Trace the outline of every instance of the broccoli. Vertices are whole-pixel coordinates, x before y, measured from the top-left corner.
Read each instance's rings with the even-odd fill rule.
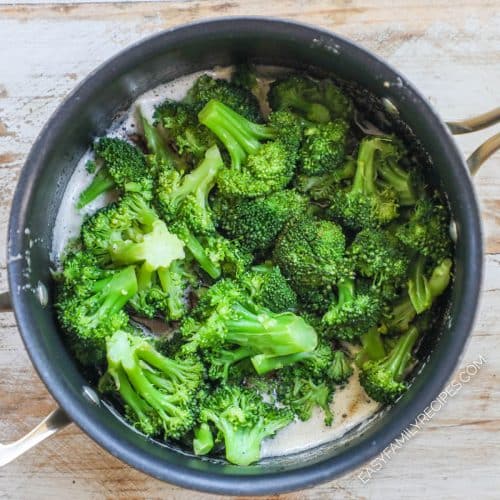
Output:
[[[449,214],[447,209],[437,196],[431,197],[424,197],[417,201],[408,221],[398,227],[395,234],[403,243],[411,249],[433,259],[436,263],[451,256],[452,250],[452,243],[449,233]]]
[[[350,361],[347,356],[343,351],[338,350],[333,352],[333,358],[332,363],[328,371],[329,378],[337,384],[345,384],[353,373],[353,369]]]
[[[317,335],[314,329],[300,317],[291,312],[275,313],[253,302],[237,283],[226,279],[216,283],[202,296],[192,315],[183,321],[181,330],[188,343],[182,347],[186,352],[209,349],[216,350],[231,345],[252,349],[251,360],[257,355],[264,355],[269,357],[280,356],[314,350],[317,344]]]
[[[308,176],[318,176],[333,172],[337,172],[343,165],[345,154],[346,135],[348,128],[347,123],[343,120],[336,120],[332,122],[306,127],[304,131],[304,139],[299,152],[299,165],[301,173]]]
[[[221,435],[224,441],[226,459],[230,462],[237,465],[248,465],[259,460],[261,444],[266,437],[274,435],[277,431],[290,423],[293,419],[293,415],[288,409],[279,409],[270,404],[264,402],[258,391],[232,386],[221,386],[205,399],[200,414],[200,422],[213,424]]]
[[[277,393],[279,401],[289,407],[298,417],[301,421],[306,421],[311,418],[313,409],[317,406],[321,408],[325,415],[324,421],[327,426],[331,425],[334,417],[330,407],[334,391],[334,385],[330,382],[315,376],[305,367],[299,364],[284,369],[279,372],[279,380],[277,386]]]
[[[214,231],[212,212],[208,200],[209,193],[214,186],[217,174],[224,165],[217,146],[212,146],[205,153],[204,158],[194,170],[184,175],[173,169],[169,168],[164,169],[159,172],[156,189],[156,198],[158,209],[165,220],[182,220],[196,233],[208,233]]]
[[[193,446],[193,450],[196,455],[206,455],[211,451],[214,446],[214,439],[210,427],[207,423],[201,423],[194,431]]]
[[[147,435],[155,436],[160,435],[166,438],[180,438],[193,427],[196,420],[197,405],[196,394],[202,383],[203,377],[203,365],[194,358],[186,359],[170,359],[159,353],[146,338],[137,333],[133,334],[118,330],[106,342],[108,368],[99,385],[102,391],[118,395],[123,402],[126,418],[134,427]]]
[[[97,159],[102,165],[89,186],[81,193],[77,203],[77,208],[83,208],[100,195],[116,187],[123,191],[139,192],[146,196],[152,192],[152,176],[145,157],[139,149],[123,140],[116,138],[103,137],[94,144],[94,151]]]
[[[341,227],[333,222],[315,219],[310,216],[304,215],[289,221],[277,239],[273,254],[273,262],[279,266],[282,272],[289,280],[292,286],[299,296],[310,290],[316,290],[330,286],[338,279],[345,276],[346,272],[345,251],[345,237]]]
[[[270,105],[273,110],[291,110],[301,114],[305,118],[310,121],[316,123],[326,123],[331,121],[336,118],[349,118],[352,113],[352,105],[349,99],[329,80],[325,80],[318,82],[303,76],[294,75],[275,81],[271,86],[268,96]]]
[[[99,267],[97,259],[88,253],[78,252],[67,257],[64,262],[64,268],[61,274],[61,282],[55,303],[58,318],[62,327],[69,335],[70,346],[79,361],[84,365],[99,365],[105,360],[105,338],[118,329],[127,328],[129,318],[124,309],[128,301],[136,294],[138,287],[134,267],[129,267],[119,270],[104,270]]]
[[[359,377],[360,382],[369,397],[376,401],[388,404],[392,403],[407,390],[407,385],[403,380],[407,370],[411,364],[412,358],[412,350],[419,337],[419,329],[415,326],[411,326],[408,331],[401,336],[389,354],[382,359],[366,361],[363,365]]]
[[[385,153],[385,141],[378,138],[366,138],[361,141],[358,154],[356,170],[352,186],[346,189],[338,190],[332,194],[330,210],[332,216],[340,221],[344,225],[353,230],[358,230],[369,227],[376,227],[388,223],[397,217],[398,211],[397,195],[394,189],[377,186],[376,180],[378,164],[382,161]]]
[[[207,75],[201,75],[188,92],[184,102],[190,104],[198,112],[211,100],[217,100],[252,122],[261,122],[262,118],[258,101],[252,93],[240,86],[221,79],[215,79]]]
[[[427,260],[425,256],[419,256],[413,264],[408,285],[408,294],[415,311],[419,314],[430,308],[434,300],[444,292],[450,282],[452,262],[451,259],[445,259],[432,269],[432,273],[429,278],[426,277],[425,270]]]
[[[284,188],[290,181],[294,174],[296,158],[296,148],[290,146],[294,143],[298,148],[300,130],[294,119],[290,120],[288,129],[253,123],[218,101],[211,99],[198,115],[201,123],[207,126],[223,143],[231,158],[231,167],[222,169],[219,173],[217,183],[219,190],[224,194],[230,196],[244,196],[253,197],[270,193]],[[285,120],[281,119],[281,125]]]
[[[409,262],[409,258],[399,240],[390,232],[386,230],[374,228],[361,230],[355,238],[348,250],[348,253],[353,262],[355,270],[363,276],[372,279],[375,286],[381,289],[385,285],[395,288],[404,282],[407,276]]]
[[[295,309],[297,306],[297,296],[282,274],[279,267],[266,263],[251,268],[250,271],[246,273],[241,277],[240,282],[250,295],[252,300],[272,311],[277,313]]]
[[[236,198],[228,200],[220,199],[214,205],[214,210],[217,214],[217,221],[222,231],[230,238],[238,240],[244,248],[251,252],[264,251],[270,248],[287,221],[291,218],[306,211],[307,205],[306,199],[294,191],[290,190],[282,190],[267,196],[250,199],[246,198]]]
[[[364,333],[370,328],[376,325],[380,318],[382,313],[381,301],[377,293],[372,289],[364,290],[358,286],[353,278],[345,278],[338,281],[337,286],[337,298],[331,304],[327,311],[324,315],[322,321],[329,327],[328,332],[336,338],[343,340],[351,341]]]
[[[406,288],[401,295],[391,304],[389,311],[385,313],[386,319],[385,317],[384,323],[389,331],[403,332],[407,330],[417,313],[408,294]]]
[[[247,63],[236,66],[235,70],[231,76],[231,83],[244,89],[250,91],[255,94],[257,90],[258,86],[257,72],[255,66]]]
[[[376,327],[372,327],[365,333],[360,336],[361,348],[356,354],[355,359],[355,363],[358,368],[362,367],[364,363],[370,360],[377,360],[384,357],[386,353],[383,341],[382,341],[380,329]]]
[[[169,142],[182,158],[186,160],[189,164],[193,165],[203,160],[206,150],[215,145],[215,138],[209,130],[198,122],[197,111],[192,105],[177,101],[167,99],[155,109],[154,116],[155,123],[162,127]]]

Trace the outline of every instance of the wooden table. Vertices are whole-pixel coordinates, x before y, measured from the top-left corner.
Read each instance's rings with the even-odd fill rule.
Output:
[[[37,133],[64,96],[97,65],[128,45],[156,31],[208,16],[265,14],[303,21],[334,30],[363,44],[404,72],[428,97],[445,119],[463,118],[499,105],[500,59],[500,1],[479,0],[367,0],[307,1],[233,0],[91,3],[35,0],[0,2],[0,248],[5,248],[9,208],[18,173]],[[494,156],[476,177],[477,192],[482,204],[487,253],[481,307],[474,333],[461,363],[462,368],[482,356],[485,360],[477,374],[407,443],[364,485],[355,472],[334,482],[281,498],[499,498],[500,492],[500,338],[500,155]],[[0,471],[0,498],[128,498],[132,497],[193,499],[214,498],[164,484],[124,465],[97,446],[75,426],[70,427]],[[27,432],[54,407],[54,403],[29,362],[11,313],[0,316],[0,441],[7,442]],[[493,131],[458,138],[460,147],[466,155]],[[0,258],[0,288],[6,289],[6,263],[4,251]]]

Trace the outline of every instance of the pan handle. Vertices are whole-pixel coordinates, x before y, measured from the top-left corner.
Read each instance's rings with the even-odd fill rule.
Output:
[[[469,133],[484,129],[500,122],[500,106],[487,112],[472,118],[460,121],[447,122],[447,125],[452,134],[456,135]],[[493,154],[500,149],[500,133],[497,133],[482,144],[470,155],[466,161],[472,175],[476,174],[483,163]]]
[[[53,411],[28,433],[16,441],[6,444],[0,444],[0,468],[8,464],[47,438],[51,436],[71,423],[71,421],[65,412],[60,407]],[[12,310],[11,305],[9,292],[0,293],[0,312],[7,312]]]

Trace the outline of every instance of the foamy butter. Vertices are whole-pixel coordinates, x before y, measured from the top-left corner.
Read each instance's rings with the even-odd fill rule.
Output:
[[[366,395],[359,383],[356,371],[346,385],[336,390],[331,407],[335,419],[330,427],[325,425],[323,412],[319,409],[315,409],[311,419],[306,422],[297,421],[278,432],[274,438],[266,439],[262,446],[262,457],[282,456],[313,448],[322,444],[339,439],[352,429],[372,417],[380,407],[378,403],[371,401]],[[92,181],[92,176],[85,168],[92,155],[90,149],[81,159],[69,181],[57,215],[53,233],[52,260],[55,264],[68,242],[78,235],[84,217],[109,203],[111,198],[107,196],[101,196],[82,210],[76,210],[76,204],[79,194]],[[152,118],[155,107],[167,98],[179,100],[183,98],[192,84],[203,72],[185,76],[157,87],[140,96],[133,104],[125,115],[110,127],[108,135],[122,138],[141,130],[138,111],[148,119]],[[266,86],[279,74],[286,70],[274,67],[258,67],[263,76],[259,79],[262,87]],[[217,68],[208,73],[219,78],[230,78],[232,68],[228,68]]]

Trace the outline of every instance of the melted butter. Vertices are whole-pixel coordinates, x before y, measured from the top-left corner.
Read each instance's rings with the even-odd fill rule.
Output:
[[[339,439],[353,428],[366,421],[376,413],[381,405],[368,399],[359,383],[357,373],[354,373],[347,384],[336,391],[331,406],[335,418],[331,426],[324,425],[324,412],[315,408],[311,419],[306,422],[296,421],[277,433],[275,437],[264,441],[262,448],[262,457],[281,456],[312,448]],[[90,149],[80,160],[68,184],[60,206],[53,232],[52,261],[57,264],[59,258],[68,242],[78,235],[83,219],[86,215],[94,212],[111,201],[110,196],[103,196],[95,200],[84,209],[79,211],[75,207],[79,194],[90,182],[93,176],[86,171],[85,165],[92,156]],[[108,136],[125,137],[141,130],[138,123],[139,109],[146,118],[151,119],[155,106],[167,98],[174,99],[181,99],[201,72],[185,76],[152,89],[139,97],[124,116],[108,130]],[[278,75],[286,71],[282,68],[270,67],[259,67],[261,87],[267,86]],[[213,72],[207,72],[217,78],[229,78],[233,68],[215,68]]]

